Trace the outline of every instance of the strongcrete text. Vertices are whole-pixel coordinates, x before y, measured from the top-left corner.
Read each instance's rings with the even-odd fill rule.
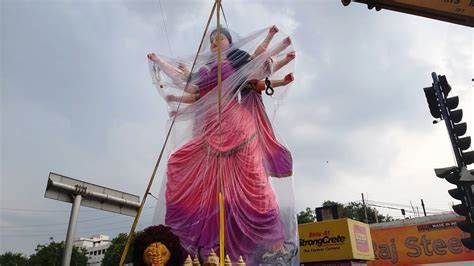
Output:
[[[346,238],[345,236],[338,235],[334,237],[325,236],[321,238],[313,239],[305,240],[307,239],[300,238],[300,245],[301,247],[310,246],[315,246],[319,247],[323,245],[343,244]]]

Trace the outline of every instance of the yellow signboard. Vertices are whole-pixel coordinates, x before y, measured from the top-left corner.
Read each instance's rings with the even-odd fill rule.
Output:
[[[371,244],[370,230],[367,224],[348,219],[338,219],[334,220],[303,224],[299,225],[300,249],[300,259],[302,263],[307,262],[313,262],[357,259],[358,260],[374,260],[373,248]]]
[[[474,0],[395,0],[391,2],[395,2],[408,5],[409,6],[413,6],[425,8],[448,13],[464,15],[470,16],[474,16]]]
[[[378,10],[385,9],[439,20],[467,26],[474,27],[474,0],[343,0],[343,4],[347,6],[351,1],[366,4],[370,9],[374,7]]]

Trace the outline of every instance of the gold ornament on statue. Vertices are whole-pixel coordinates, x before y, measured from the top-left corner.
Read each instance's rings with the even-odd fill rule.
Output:
[[[246,264],[243,259],[242,256],[240,256],[238,261],[236,265],[237,266],[246,266]]]
[[[193,260],[192,266],[201,266],[200,262],[199,261],[197,256],[195,256],[195,258]]]
[[[204,266],[219,266],[219,258],[216,254],[214,250],[215,249],[211,249],[210,253],[205,263],[204,262]]]
[[[187,255],[185,262],[184,260],[183,266],[193,266],[191,257],[188,253],[188,257]]]

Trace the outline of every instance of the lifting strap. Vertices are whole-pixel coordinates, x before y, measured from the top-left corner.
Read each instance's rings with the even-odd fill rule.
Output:
[[[131,240],[135,232],[137,224],[148,195],[150,191],[153,181],[160,163],[172,129],[175,123],[176,115],[175,115],[172,120],[171,124],[168,131],[163,145],[149,181],[140,206],[138,210],[131,228],[123,251],[121,257],[119,265],[123,266],[129,249]],[[204,39],[209,27],[211,20],[216,9],[216,3],[213,4],[212,10],[210,14],[196,55],[191,69],[191,73],[193,72],[197,59],[202,47]],[[185,91],[184,93],[184,89],[177,107],[177,111],[178,113]],[[187,87],[192,78],[190,74],[187,80],[186,87]]]

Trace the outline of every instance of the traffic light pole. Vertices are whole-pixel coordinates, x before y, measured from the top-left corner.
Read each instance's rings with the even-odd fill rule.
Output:
[[[465,220],[457,223],[459,228],[463,231],[468,233],[469,237],[461,239],[462,243],[469,249],[474,250],[474,198],[473,194],[474,176],[472,172],[467,169],[467,165],[474,163],[474,151],[462,152],[469,148],[471,141],[470,137],[462,137],[466,132],[467,127],[465,123],[460,123],[462,119],[462,109],[453,110],[458,106],[459,100],[458,96],[447,98],[451,88],[447,81],[445,76],[438,76],[433,71],[432,76],[433,82],[432,87],[424,88],[425,93],[432,116],[444,120],[452,146],[456,161],[456,166],[435,169],[435,172],[438,177],[444,178],[449,182],[456,185],[458,187],[447,192],[454,198],[461,201],[461,204],[453,205],[453,210],[458,214],[465,217]]]
[[[455,157],[457,166],[459,173],[459,181],[470,181],[468,180],[463,180],[463,177],[470,174],[466,167],[466,162],[463,161],[463,154],[459,144],[459,139],[456,135],[454,131],[454,123],[451,118],[451,113],[447,103],[446,96],[441,87],[440,84],[441,83],[436,73],[432,72],[433,86],[438,96],[438,103],[439,101],[442,116],[444,119],[445,123],[451,143]],[[472,184],[465,182],[459,182],[457,185],[461,191],[465,201],[467,202],[463,203],[469,208],[468,213],[472,213],[472,209],[474,204],[473,197],[472,188]],[[472,224],[474,222],[472,215],[467,216]],[[444,84],[445,87],[450,85]],[[450,89],[448,89],[446,95]]]
[[[443,92],[441,88],[439,79],[436,73],[434,72],[430,75],[432,75],[433,82],[433,86],[438,96],[438,102],[439,102],[442,115],[444,121],[447,128],[454,154],[455,154],[456,162],[457,166],[460,168],[464,165],[462,161],[462,159],[460,151],[457,145],[457,141],[455,136],[454,133],[452,122],[450,118],[450,114],[448,113],[448,109],[446,106],[446,100],[444,96]]]

